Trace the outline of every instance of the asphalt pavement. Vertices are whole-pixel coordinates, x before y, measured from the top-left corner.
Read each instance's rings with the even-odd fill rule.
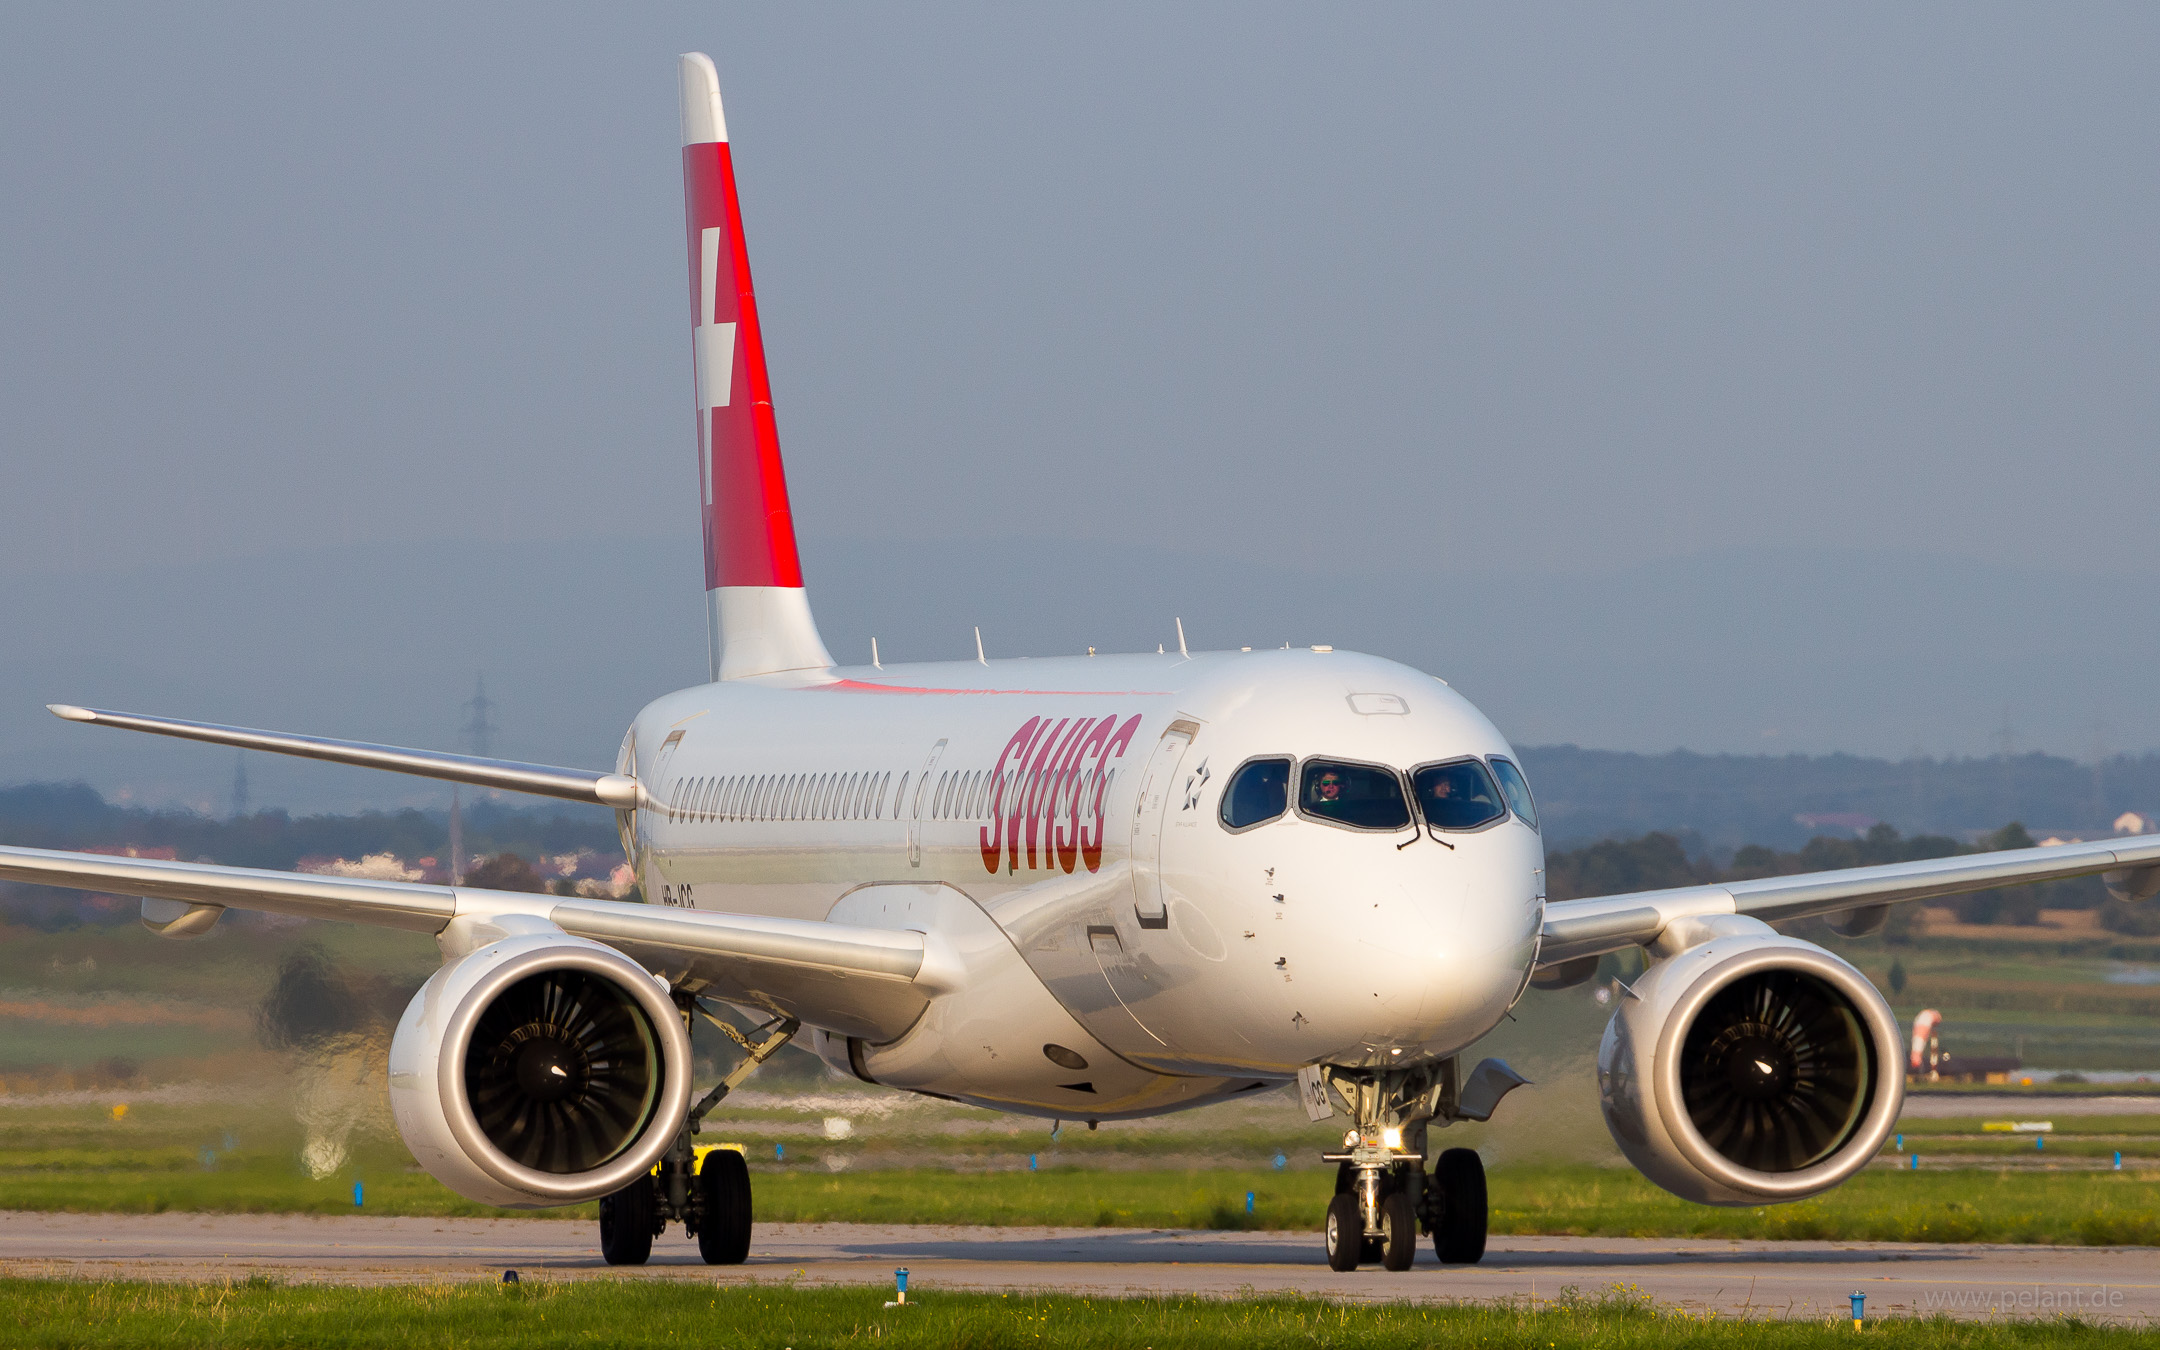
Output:
[[[1352,1300],[1519,1300],[1544,1304],[1570,1298],[1637,1297],[1694,1312],[1823,1319],[1848,1317],[1850,1294],[1864,1291],[1869,1315],[2062,1316],[2137,1324],[2160,1322],[2160,1249],[1543,1237],[1496,1237],[1482,1265],[1442,1268],[1425,1249],[1411,1272],[1329,1271],[1316,1233],[791,1224],[760,1225],[747,1265],[707,1268],[677,1229],[658,1241],[649,1266],[613,1269],[600,1262],[592,1223],[549,1219],[461,1220],[351,1216],[50,1214],[0,1211],[0,1275],[225,1282],[260,1274],[296,1282],[385,1284],[499,1279],[506,1268],[529,1280],[606,1276],[707,1281],[862,1285],[890,1289],[897,1266],[910,1269],[910,1301],[934,1300],[941,1290],[1044,1291],[1109,1295],[1296,1293]]]

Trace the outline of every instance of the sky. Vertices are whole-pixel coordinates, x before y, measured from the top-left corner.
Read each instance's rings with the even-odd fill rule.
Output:
[[[220,799],[231,757],[54,723],[50,700],[449,747],[478,675],[498,699],[504,753],[601,765],[640,702],[704,675],[674,54],[705,49],[721,73],[807,576],[829,644],[846,658],[959,656],[981,623],[994,655],[1153,645],[1182,617],[1199,645],[1335,640],[1447,675],[1519,742],[1759,753],[1969,754],[2159,749],[2158,505],[2160,12],[2146,6],[920,6],[21,7],[0,50],[0,502],[0,782],[77,777],[152,802]],[[437,789],[318,766],[260,766],[257,797],[300,806],[402,800]]]

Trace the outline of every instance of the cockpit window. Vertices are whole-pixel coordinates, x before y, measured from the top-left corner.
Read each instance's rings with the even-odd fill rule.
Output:
[[[1527,782],[1519,769],[1510,760],[1496,757],[1491,760],[1492,767],[1499,780],[1505,798],[1517,816],[1534,830],[1538,827],[1535,804]]]
[[[1410,823],[1409,809],[1404,799],[1399,775],[1393,770],[1375,766],[1324,760],[1307,761],[1302,771],[1299,806],[1303,814],[1354,828],[1380,830],[1400,830]]]
[[[1442,830],[1464,831],[1478,829],[1504,818],[1507,812],[1499,790],[1483,763],[1474,758],[1418,769],[1411,775],[1418,805],[1428,824]]]
[[[1271,758],[1250,761],[1237,770],[1224,792],[1221,807],[1221,819],[1226,826],[1234,830],[1241,830],[1281,816],[1287,810],[1291,763],[1288,758]]]

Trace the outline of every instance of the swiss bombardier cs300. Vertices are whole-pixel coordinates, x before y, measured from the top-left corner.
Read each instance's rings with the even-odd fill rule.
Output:
[[[612,772],[582,771],[69,707],[63,718],[612,806],[643,904],[0,847],[0,877],[139,895],[145,924],[174,939],[206,933],[229,906],[433,933],[446,960],[403,1013],[390,1050],[389,1092],[401,1136],[427,1171],[476,1202],[533,1208],[599,1199],[605,1259],[636,1264],[677,1220],[711,1263],[742,1262],[751,1238],[750,1180],[738,1154],[692,1148],[701,1120],[764,1056],[799,1035],[840,1075],[1016,1113],[1093,1122],[1159,1114],[1297,1081],[1307,1113],[1345,1124],[1324,1232],[1331,1265],[1408,1268],[1424,1230],[1442,1262],[1476,1262],[1485,1248],[1484,1174],[1473,1150],[1429,1151],[1431,1130],[1490,1116],[1519,1078],[1501,1062],[1462,1059],[1526,991],[1589,980],[1602,953],[1640,945],[1649,963],[1606,1029],[1596,1064],[1604,1118],[1624,1155],[1662,1188],[1702,1204],[1745,1205],[1800,1199],[1839,1184],[1874,1155],[1902,1106],[1902,1043],[1885,1000],[1850,964],[1770,925],[1821,914],[1849,935],[1874,931],[1893,903],[2094,872],[2126,899],[2160,893],[2160,836],[1548,903],[1535,800],[1505,737],[1445,682],[1389,661],[1332,649],[1195,652],[842,668],[821,644],[801,578],[717,77],[706,56],[680,59],[688,266],[710,639],[710,682],[659,697],[635,715]],[[693,1082],[688,1026],[700,1014],[725,1024],[745,1053],[709,1092]]]

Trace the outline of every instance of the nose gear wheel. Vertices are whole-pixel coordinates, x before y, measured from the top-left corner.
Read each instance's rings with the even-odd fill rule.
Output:
[[[1435,1253],[1444,1265],[1473,1264],[1484,1256],[1488,1213],[1483,1163],[1474,1149],[1452,1149],[1442,1152],[1429,1176],[1424,1163],[1428,1125],[1489,1116],[1490,1101],[1468,1116],[1459,1108],[1455,1059],[1384,1070],[1353,1070],[1323,1065],[1309,1071],[1349,1109],[1354,1125],[1345,1135],[1344,1151],[1321,1155],[1338,1164],[1335,1192],[1326,1212],[1324,1234],[1330,1268],[1347,1272],[1368,1261],[1394,1272],[1412,1268],[1421,1228],[1433,1235]],[[1316,1108],[1308,1086],[1308,1110],[1317,1121],[1333,1111],[1325,1096]],[[1499,1071],[1519,1084],[1520,1080],[1502,1065]]]

